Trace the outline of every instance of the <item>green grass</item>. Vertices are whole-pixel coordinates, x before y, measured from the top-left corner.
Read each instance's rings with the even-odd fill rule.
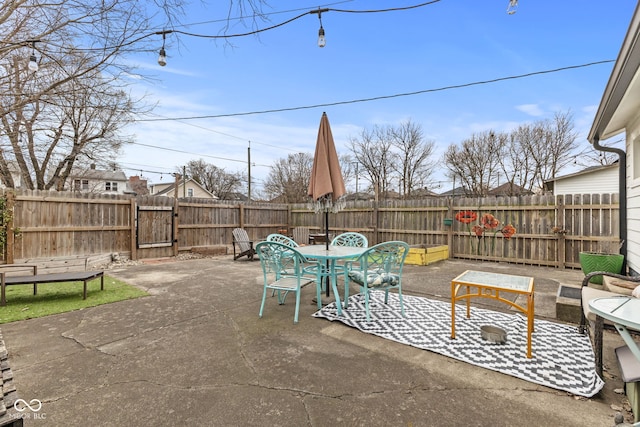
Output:
[[[100,279],[89,281],[87,287],[87,300],[82,299],[83,286],[82,282],[73,282],[38,284],[37,289],[37,295],[33,295],[33,285],[12,285],[6,287],[6,297],[7,303],[5,307],[0,306],[0,324],[57,314],[124,300],[136,298],[148,295],[145,291],[111,277],[104,275],[104,290],[100,291]]]

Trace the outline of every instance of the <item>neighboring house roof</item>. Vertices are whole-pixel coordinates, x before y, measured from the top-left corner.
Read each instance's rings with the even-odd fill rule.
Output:
[[[196,181],[190,178],[185,181],[181,179],[178,185],[178,197],[181,197],[180,191],[185,187],[197,187],[198,191],[203,194],[207,197],[214,199],[218,199],[218,197],[211,193],[206,188]],[[172,195],[175,187],[175,181],[174,183],[162,184],[157,184],[153,186],[157,191],[154,192],[153,195],[163,196]],[[193,197],[199,197],[198,195]]]
[[[488,196],[508,196],[529,195],[533,194],[533,192],[522,187],[516,184],[507,182],[507,183],[501,185],[488,191]]]
[[[631,22],[599,106],[587,139],[592,143],[597,140],[604,140],[624,131],[625,127],[637,114],[640,108],[640,4],[639,2],[634,12]]]
[[[345,201],[358,201],[356,200],[365,201],[370,201],[375,199],[374,195],[365,192],[361,192],[355,193],[356,192],[352,193],[349,193],[344,196]]]
[[[116,181],[127,182],[128,179],[122,170],[117,170],[113,171],[105,170],[88,169],[88,170],[72,172],[68,177],[72,178],[79,179],[77,178],[89,179],[97,181]]]
[[[247,201],[248,199],[247,195],[242,193],[234,192],[227,194],[222,200],[226,200]]]
[[[427,197],[431,197],[438,196],[438,194],[426,188],[423,188],[414,190],[410,193],[410,197],[415,198]]]
[[[464,189],[465,188],[460,186],[453,189],[439,194],[441,196],[466,196],[468,192]]]

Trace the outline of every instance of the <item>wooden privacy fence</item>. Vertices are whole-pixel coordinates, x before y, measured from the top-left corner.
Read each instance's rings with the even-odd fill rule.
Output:
[[[232,240],[232,230],[238,226],[246,229],[251,239],[258,241],[282,229],[290,231],[295,227],[308,227],[311,233],[324,232],[324,215],[315,213],[305,204],[240,203],[189,198],[107,196],[21,190],[4,192],[12,219],[9,223],[4,256],[5,262],[64,257],[84,257],[114,253],[134,259],[164,257],[201,247],[228,246]],[[329,232],[334,235],[346,231],[357,231],[365,234],[371,244],[389,240],[402,240],[412,245],[448,245],[450,257],[561,267],[579,268],[578,254],[582,251],[602,251],[617,252],[619,231],[617,195],[589,195],[557,196],[546,195],[503,198],[438,198],[373,202],[349,202],[342,212],[329,214]],[[509,238],[502,230],[509,223],[516,233]],[[490,226],[482,228],[482,217],[490,213],[495,219],[485,223]],[[465,217],[473,220],[463,223]]]

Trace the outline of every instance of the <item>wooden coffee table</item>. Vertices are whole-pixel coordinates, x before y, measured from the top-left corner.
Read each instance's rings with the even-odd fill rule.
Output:
[[[470,319],[470,300],[475,297],[490,298],[507,304],[523,312],[527,317],[527,358],[532,358],[531,336],[534,329],[534,281],[532,277],[520,276],[496,273],[467,270],[451,281],[451,338],[455,340],[455,309],[456,301],[466,299],[466,316]],[[503,297],[503,293],[513,293],[526,296],[526,308]],[[467,293],[458,294],[465,288]]]

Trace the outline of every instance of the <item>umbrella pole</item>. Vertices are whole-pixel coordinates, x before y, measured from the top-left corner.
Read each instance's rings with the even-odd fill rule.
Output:
[[[327,251],[329,248],[329,214],[328,209],[325,209],[325,245]],[[326,280],[326,296],[329,297],[330,295],[330,288],[331,282],[330,284],[331,279],[329,275],[327,275]],[[327,264],[326,266],[328,272],[329,266],[329,262],[327,259]]]
[[[329,214],[328,210],[325,210],[325,242],[326,248],[328,251],[329,247]]]

